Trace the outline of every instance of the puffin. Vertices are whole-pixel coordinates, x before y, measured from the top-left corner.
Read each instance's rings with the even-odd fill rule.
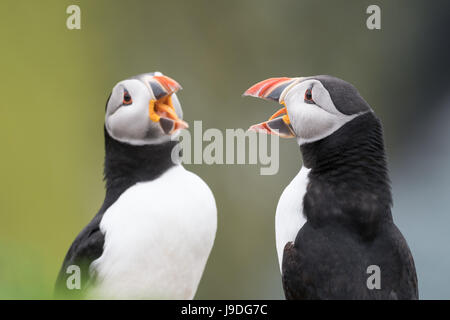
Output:
[[[137,75],[119,82],[115,85],[107,101],[104,124],[105,154],[104,162],[105,198],[99,211],[75,239],[67,252],[56,282],[55,291],[57,296],[96,299],[193,299],[213,245],[217,227],[217,210],[214,195],[208,186],[200,177],[184,168],[180,160],[180,150],[177,139],[181,130],[189,127],[183,119],[182,107],[176,93],[181,87],[175,80],[158,72]],[[75,270],[79,273],[79,283],[74,282]]]
[[[381,122],[372,109],[353,85],[341,79],[327,75],[305,77],[281,77],[264,80],[250,87],[243,95],[279,102],[283,107],[264,122],[251,126],[249,130],[296,139],[303,159],[301,169],[281,194],[276,210],[275,219],[276,247],[285,297],[289,300],[328,299],[418,299],[417,279],[413,257],[406,241],[394,222],[391,210],[392,198]]]

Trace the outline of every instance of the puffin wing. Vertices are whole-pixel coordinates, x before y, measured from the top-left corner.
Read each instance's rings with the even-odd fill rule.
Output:
[[[306,222],[300,230],[297,235],[295,242],[287,242],[284,248],[282,263],[282,283],[286,299],[291,300],[319,299],[316,288],[318,277],[322,276],[322,272],[318,270],[324,265],[321,262],[319,243],[315,241],[315,237],[308,236],[313,232],[308,221]]]
[[[415,300],[419,298],[418,289],[418,283],[414,260],[408,244],[400,231],[395,224],[392,223],[388,229],[388,238],[391,245],[394,248],[395,256],[398,260],[399,270],[398,272],[399,276],[397,280],[397,286],[392,291],[391,295],[397,299],[405,300],[406,299],[410,299]]]
[[[417,279],[413,257],[404,238],[396,226],[391,222],[386,223],[375,238],[366,242],[359,238],[351,236],[346,232],[339,230],[337,226],[315,229],[307,222],[299,232],[294,243],[290,242],[285,245],[282,266],[282,281],[286,299],[401,299],[418,299]],[[368,275],[367,267],[374,264],[378,265],[381,271],[381,288],[370,290],[367,286]]]
[[[307,299],[308,295],[307,294],[306,282],[302,281],[303,273],[298,271],[298,260],[300,259],[300,255],[298,251],[297,251],[293,242],[288,242],[285,246],[284,250],[282,268],[282,283],[286,299],[289,300],[299,300]]]
[[[55,294],[58,296],[80,296],[83,294],[91,279],[89,269],[90,263],[100,257],[103,251],[104,239],[104,234],[101,232],[99,227],[102,215],[96,215],[93,219],[79,234],[73,242],[66,255],[56,281],[55,290]],[[69,268],[71,266],[75,266],[79,267],[80,273],[80,289],[69,289],[67,283],[74,271]]]

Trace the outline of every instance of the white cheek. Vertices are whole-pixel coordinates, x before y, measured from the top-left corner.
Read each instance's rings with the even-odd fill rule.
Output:
[[[289,112],[292,125],[297,136],[306,141],[312,141],[333,130],[336,125],[336,116],[333,115],[314,105],[306,104],[302,104]]]
[[[150,120],[147,113],[136,106],[130,105],[132,106],[125,106],[121,107],[113,114],[108,117],[107,122],[109,131],[112,136],[120,140],[141,139],[145,138],[149,125]]]

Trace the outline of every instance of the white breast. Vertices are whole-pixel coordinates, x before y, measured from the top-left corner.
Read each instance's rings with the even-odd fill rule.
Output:
[[[310,169],[303,167],[296,176],[284,190],[281,196],[277,206],[275,219],[276,245],[280,269],[281,270],[284,248],[287,242],[294,241],[298,232],[306,221],[306,220],[303,214],[303,199],[308,182],[308,174]]]
[[[203,180],[180,165],[170,169],[159,178],[149,182],[139,183],[127,189],[105,213],[99,228],[105,235],[104,253],[91,264],[91,271],[97,274],[96,284],[91,293],[93,297],[110,298],[190,299],[194,297],[215,238],[217,223],[217,210],[212,192]]]

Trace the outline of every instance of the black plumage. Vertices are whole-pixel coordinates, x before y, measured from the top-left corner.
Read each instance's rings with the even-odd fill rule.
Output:
[[[331,135],[318,141],[301,145],[301,150],[305,166],[311,169],[306,193],[303,199],[303,212],[307,219],[294,241],[285,245],[282,267],[282,276],[284,291],[287,299],[418,299],[417,280],[413,258],[404,238],[393,222],[391,211],[392,199],[385,155],[381,123],[372,112],[368,111],[347,123]],[[381,289],[369,289],[367,285],[367,267],[374,264],[381,268]],[[327,87],[333,97],[334,92]]]

